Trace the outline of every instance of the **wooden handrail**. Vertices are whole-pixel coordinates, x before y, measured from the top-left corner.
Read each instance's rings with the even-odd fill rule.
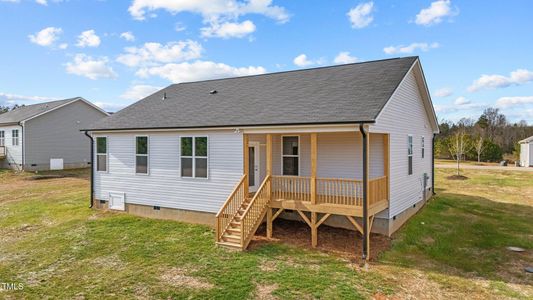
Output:
[[[237,184],[234,189],[225,202],[219,211],[216,215],[216,236],[217,242],[220,241],[224,232],[228,227],[235,215],[237,213],[247,196],[244,187],[247,179],[247,175],[245,173]]]
[[[223,205],[220,209],[216,216],[217,218],[221,214],[228,205],[233,196],[234,196],[239,188],[244,182],[247,176],[248,175],[244,174],[236,185],[234,189],[227,199]]]
[[[241,218],[241,245],[242,249],[246,249],[253,236],[259,225],[263,219],[271,199],[270,187],[271,181],[271,176],[267,175],[248,205]]]

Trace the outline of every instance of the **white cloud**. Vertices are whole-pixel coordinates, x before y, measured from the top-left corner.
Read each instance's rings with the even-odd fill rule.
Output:
[[[93,102],[95,105],[108,112],[112,112],[117,111],[127,106],[128,104],[117,103],[103,102]]]
[[[373,20],[373,16],[371,15],[374,9],[374,5],[372,1],[366,3],[362,3],[351,9],[347,14],[351,23],[352,28],[363,28],[368,26]]]
[[[468,91],[473,92],[483,89],[488,89],[503,88],[508,87],[514,85],[522,85],[527,83],[533,81],[533,72],[525,69],[518,69],[512,72],[511,72],[509,77],[501,75],[489,75],[483,74],[479,79],[475,80],[472,84],[468,89]]]
[[[21,1],[19,0],[0,0],[0,2],[5,2],[14,3],[18,3]]]
[[[0,105],[9,105],[20,104],[18,105],[24,104],[28,105],[42,102],[46,102],[56,100],[61,98],[50,97],[36,96],[21,95],[8,93],[0,92]]]
[[[59,48],[64,50],[65,49],[69,48],[68,47],[68,44],[67,43],[63,43],[59,45]]]
[[[419,50],[425,52],[429,51],[430,49],[437,48],[440,46],[438,43],[430,43],[432,44],[424,43],[413,43],[407,46],[403,45],[385,47],[383,50],[385,53],[390,55],[393,54],[408,54],[412,53],[417,50]]]
[[[131,100],[137,100],[145,98],[145,97],[150,95],[159,90],[163,88],[162,87],[147,85],[134,85],[124,92],[120,97],[124,99]]]
[[[48,27],[43,29],[37,33],[33,35],[28,36],[31,42],[41,46],[51,46],[53,45],[55,41],[59,39],[59,35],[63,32],[61,28],[52,27]]]
[[[177,23],[176,23],[174,28],[176,32],[180,32],[186,30],[187,28],[186,26],[179,22]]]
[[[512,107],[523,106],[531,104],[533,105],[533,96],[518,96],[514,97],[503,97],[499,98],[496,102],[496,106],[502,108],[507,108]]]
[[[257,14],[265,16],[275,20],[279,23],[285,23],[291,18],[285,8],[278,6],[272,4],[272,0],[247,0],[243,1],[237,0],[160,0],[156,1],[148,0],[134,0],[132,4],[128,9],[133,18],[140,20],[144,20],[151,12],[162,9],[174,14],[185,12],[200,14],[204,23],[208,25],[201,29],[203,37],[217,37],[228,38],[235,37],[239,38],[247,35],[255,31],[255,25],[250,21],[239,22],[239,18],[248,14]],[[179,31],[183,30],[183,26],[177,25],[175,30]]]
[[[199,60],[194,62],[172,63],[160,66],[142,68],[137,71],[136,75],[144,78],[152,76],[158,76],[174,83],[195,81],[202,80],[219,78],[251,75],[262,74],[266,72],[265,68],[259,66],[237,67],[230,66],[222,63],[217,63],[210,61],[203,61]]]
[[[201,29],[201,33],[203,37],[217,37],[226,39],[229,38],[240,38],[244,37],[249,34],[253,33],[256,29],[255,25],[251,20],[247,20],[241,23],[227,22],[220,24],[217,22],[212,22],[209,27],[205,27]]]
[[[357,57],[353,56],[350,55],[350,52],[344,51],[345,52],[340,52],[334,59],[334,63],[337,64],[346,64],[358,62],[359,60]]]
[[[129,32],[124,32],[120,34],[120,37],[126,40],[126,41],[130,41],[131,42],[135,41],[135,37],[132,32],[128,31]]]
[[[46,6],[48,4],[47,1],[48,0],[36,0],[36,3]]]
[[[453,94],[453,90],[450,88],[444,87],[446,88],[442,88],[435,91],[434,94],[437,97],[447,97],[452,95]]]
[[[440,23],[442,22],[444,18],[449,18],[454,16],[458,14],[458,10],[451,7],[451,0],[439,0],[431,3],[431,5],[427,8],[422,9],[416,16],[415,23],[419,25],[423,25],[427,26]]]
[[[154,65],[160,63],[164,63],[179,62],[199,58],[203,50],[202,46],[197,42],[190,40],[184,40],[186,41],[171,42],[164,45],[154,42],[150,43],[146,43],[141,47],[129,47],[125,48],[125,53],[118,56],[117,61],[125,65],[132,67]]]
[[[458,106],[462,106],[466,105],[471,104],[471,100],[468,99],[462,96],[459,97],[455,99],[454,104]]]
[[[109,61],[107,57],[93,58],[84,54],[76,54],[72,62],[69,62],[65,65],[67,73],[86,77],[90,79],[94,80],[102,78],[116,78],[117,74],[113,70],[112,68],[107,65]]]
[[[89,30],[82,32],[78,37],[78,42],[76,45],[83,48],[86,47],[97,47],[100,45],[101,41],[98,35],[96,35],[95,30]]]
[[[317,61],[310,60],[308,59],[306,54],[301,54],[299,55],[293,59],[293,63],[298,66],[301,67],[312,66],[310,65],[318,64],[321,62],[317,60]]]

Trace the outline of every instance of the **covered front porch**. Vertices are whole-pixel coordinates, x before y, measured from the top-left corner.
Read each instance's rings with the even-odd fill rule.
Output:
[[[389,207],[389,134],[367,133],[365,138],[355,125],[351,130],[335,131],[321,131],[247,132],[243,134],[244,175],[237,187],[217,216],[217,225],[219,242],[224,241],[224,230],[232,227],[231,223],[238,224],[239,230],[233,230],[234,236],[240,235],[240,245],[245,249],[260,223],[265,219],[267,230],[267,237],[272,238],[272,222],[285,211],[295,211],[311,229],[313,248],[318,244],[318,229],[332,214],[344,217],[362,234],[370,232],[375,215]],[[245,195],[242,205],[236,205],[241,195]],[[365,183],[364,176],[365,171],[368,176]],[[365,202],[365,184],[367,193]],[[235,217],[230,213],[235,210]],[[233,209],[229,203],[234,203]]]

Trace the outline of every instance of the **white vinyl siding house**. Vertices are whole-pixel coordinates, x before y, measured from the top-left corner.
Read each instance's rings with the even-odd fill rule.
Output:
[[[525,167],[533,167],[533,136],[520,141],[519,140],[520,148],[520,166]]]
[[[216,213],[242,175],[243,162],[242,157],[242,135],[231,130],[213,132],[201,132],[182,131],[166,132],[145,132],[149,139],[149,174],[136,175],[135,166],[136,155],[135,140],[139,133],[116,133],[108,132],[101,135],[107,137],[109,163],[107,172],[97,172],[95,179],[95,198],[102,200],[108,200],[111,192],[125,193],[126,203]],[[208,178],[194,178],[181,176],[180,149],[180,137],[199,136],[208,136],[208,155],[209,159]],[[95,134],[94,138],[98,138],[101,134]]]
[[[172,85],[87,128],[94,141],[95,161],[102,161],[93,167],[94,188],[90,204],[102,208],[119,208],[135,214],[152,217],[164,217],[216,225],[217,242],[243,241],[239,247],[245,248],[247,239],[234,236],[230,227],[254,224],[247,232],[254,232],[269,210],[284,218],[300,218],[304,213],[311,216],[307,223],[316,222],[318,214],[326,215],[325,224],[364,231],[357,222],[367,222],[377,233],[391,234],[421,207],[434,191],[431,177],[433,172],[432,141],[438,130],[438,125],[419,60],[415,57],[404,58],[253,76]],[[240,223],[240,213],[248,214],[256,203],[269,204],[255,210],[259,214],[249,223]],[[146,149],[139,151],[139,138],[145,141]],[[105,139],[105,151],[96,147]],[[312,242],[316,246],[316,231]]]
[[[423,194],[424,174],[430,176],[427,188],[431,188],[432,164],[431,158],[422,157],[420,144],[416,142],[416,137],[426,136],[433,137],[433,130],[427,109],[422,98],[421,91],[416,76],[415,69],[408,73],[379,116],[375,125],[370,127],[370,132],[390,133],[390,198],[389,217],[391,218],[422,200]],[[413,137],[413,174],[409,175],[409,163],[408,146],[409,136]],[[427,153],[432,153],[432,143],[427,143]]]
[[[5,158],[0,161],[0,168],[9,168],[17,170],[21,170],[23,161],[22,150],[23,152],[22,141],[23,136],[22,131],[22,127],[18,125],[4,126],[0,125],[0,132],[3,132],[3,140],[1,140],[0,143],[3,141],[3,147],[5,147]],[[18,137],[14,138],[13,133],[15,130],[18,134]],[[18,143],[13,143],[14,140],[18,141]]]
[[[9,168],[19,170],[47,170],[53,167],[58,168],[82,168],[89,167],[90,159],[90,140],[80,129],[108,115],[104,111],[82,98],[74,98],[24,106],[0,115],[0,131],[4,132],[4,143],[6,151],[6,157],[0,159],[0,168]]]

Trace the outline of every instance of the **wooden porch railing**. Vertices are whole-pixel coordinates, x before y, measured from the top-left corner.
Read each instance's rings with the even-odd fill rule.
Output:
[[[358,206],[362,207],[363,203],[363,182],[360,180],[336,178],[316,178],[316,204],[330,204],[337,205]],[[272,192],[272,198],[276,200],[288,200],[310,202],[312,198],[312,177],[285,176],[271,176]],[[369,205],[388,200],[387,181],[387,176],[383,176],[378,178],[369,179]]]
[[[362,194],[362,181],[351,179],[318,178],[317,179],[317,204],[332,204],[356,206],[362,206],[363,201]]]
[[[249,205],[243,214],[241,220],[241,243],[242,249],[246,249],[248,245],[253,237],[258,227],[263,220],[265,214],[269,205],[271,198],[271,187],[272,182],[270,176],[267,176],[255,194],[251,201]]]
[[[387,182],[387,176],[382,176],[382,177],[371,179],[369,181],[369,191],[370,189],[369,198],[369,205],[372,206],[372,205],[388,199]]]
[[[248,175],[244,174],[222,207],[219,211],[216,216],[216,234],[217,242],[220,241],[225,230],[228,226],[248,195],[245,194],[245,188],[244,186]]]
[[[289,176],[272,176],[272,195],[274,199],[296,200],[299,201],[311,201],[311,177]]]

